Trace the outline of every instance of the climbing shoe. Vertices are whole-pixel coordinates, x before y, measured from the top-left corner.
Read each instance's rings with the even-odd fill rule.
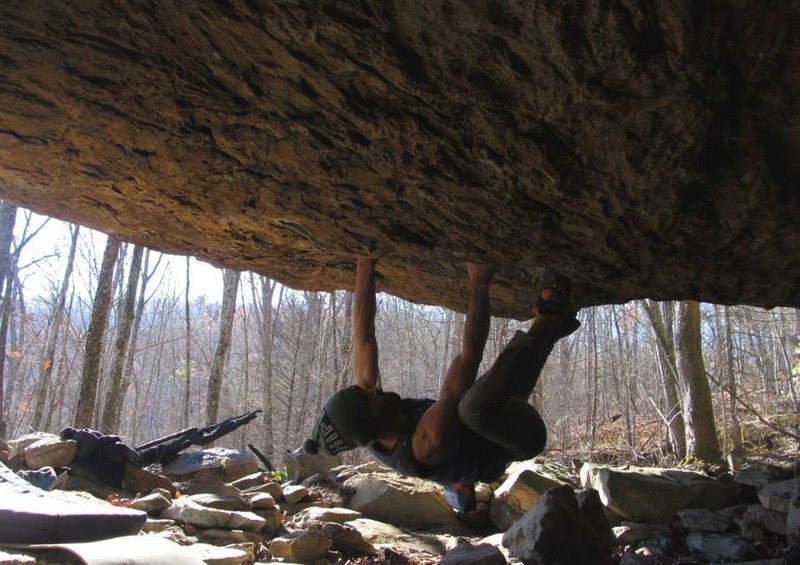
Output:
[[[549,269],[544,272],[542,283],[542,289],[537,299],[536,304],[539,314],[548,315],[546,314],[563,315],[569,306],[571,293],[571,283],[570,279]]]

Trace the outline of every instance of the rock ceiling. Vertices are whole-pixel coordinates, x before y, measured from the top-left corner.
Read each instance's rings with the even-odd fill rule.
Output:
[[[464,309],[465,260],[494,261],[499,271],[492,295],[495,314],[524,318],[544,267],[553,267],[574,278],[576,302],[582,305],[618,302],[644,297],[800,307],[800,5],[796,2],[729,1],[723,2],[421,1],[236,0],[205,2],[48,1],[0,2],[0,196],[23,206],[167,252],[195,255],[217,265],[263,273],[299,289],[351,288],[355,254],[379,254],[380,289],[412,300]]]

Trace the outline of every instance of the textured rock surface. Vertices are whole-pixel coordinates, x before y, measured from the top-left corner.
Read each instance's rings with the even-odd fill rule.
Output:
[[[800,230],[798,197],[800,136],[798,3],[739,0],[723,3],[670,2],[598,3],[498,1],[306,2],[130,3],[98,0],[32,1],[0,4],[0,196],[43,213],[79,222],[164,251],[195,254],[216,264],[261,272],[297,288],[326,289],[351,287],[354,253],[382,253],[380,289],[403,297],[460,309],[464,307],[463,259],[493,259],[501,270],[492,294],[496,314],[525,317],[544,265],[555,266],[574,279],[576,302],[584,305],[649,297],[800,306]]]

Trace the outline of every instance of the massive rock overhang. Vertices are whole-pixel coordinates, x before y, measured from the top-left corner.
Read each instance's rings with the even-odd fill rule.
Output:
[[[492,294],[494,314],[525,318],[544,267],[554,268],[573,278],[577,305],[622,302],[642,297],[800,307],[800,30],[798,2],[632,3],[399,1],[393,2],[303,1],[131,2],[31,0],[0,3],[0,198],[167,252],[195,255],[214,264],[266,274],[293,287],[324,290],[351,288],[355,254],[380,254],[380,289],[408,299],[462,310],[465,305],[465,261],[492,261],[499,268]]]

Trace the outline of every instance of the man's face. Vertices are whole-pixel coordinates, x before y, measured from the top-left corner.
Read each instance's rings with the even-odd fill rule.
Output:
[[[399,394],[392,392],[384,392],[379,386],[363,391],[365,399],[370,411],[381,423],[384,428],[389,426],[395,422],[399,409],[401,398]]]

